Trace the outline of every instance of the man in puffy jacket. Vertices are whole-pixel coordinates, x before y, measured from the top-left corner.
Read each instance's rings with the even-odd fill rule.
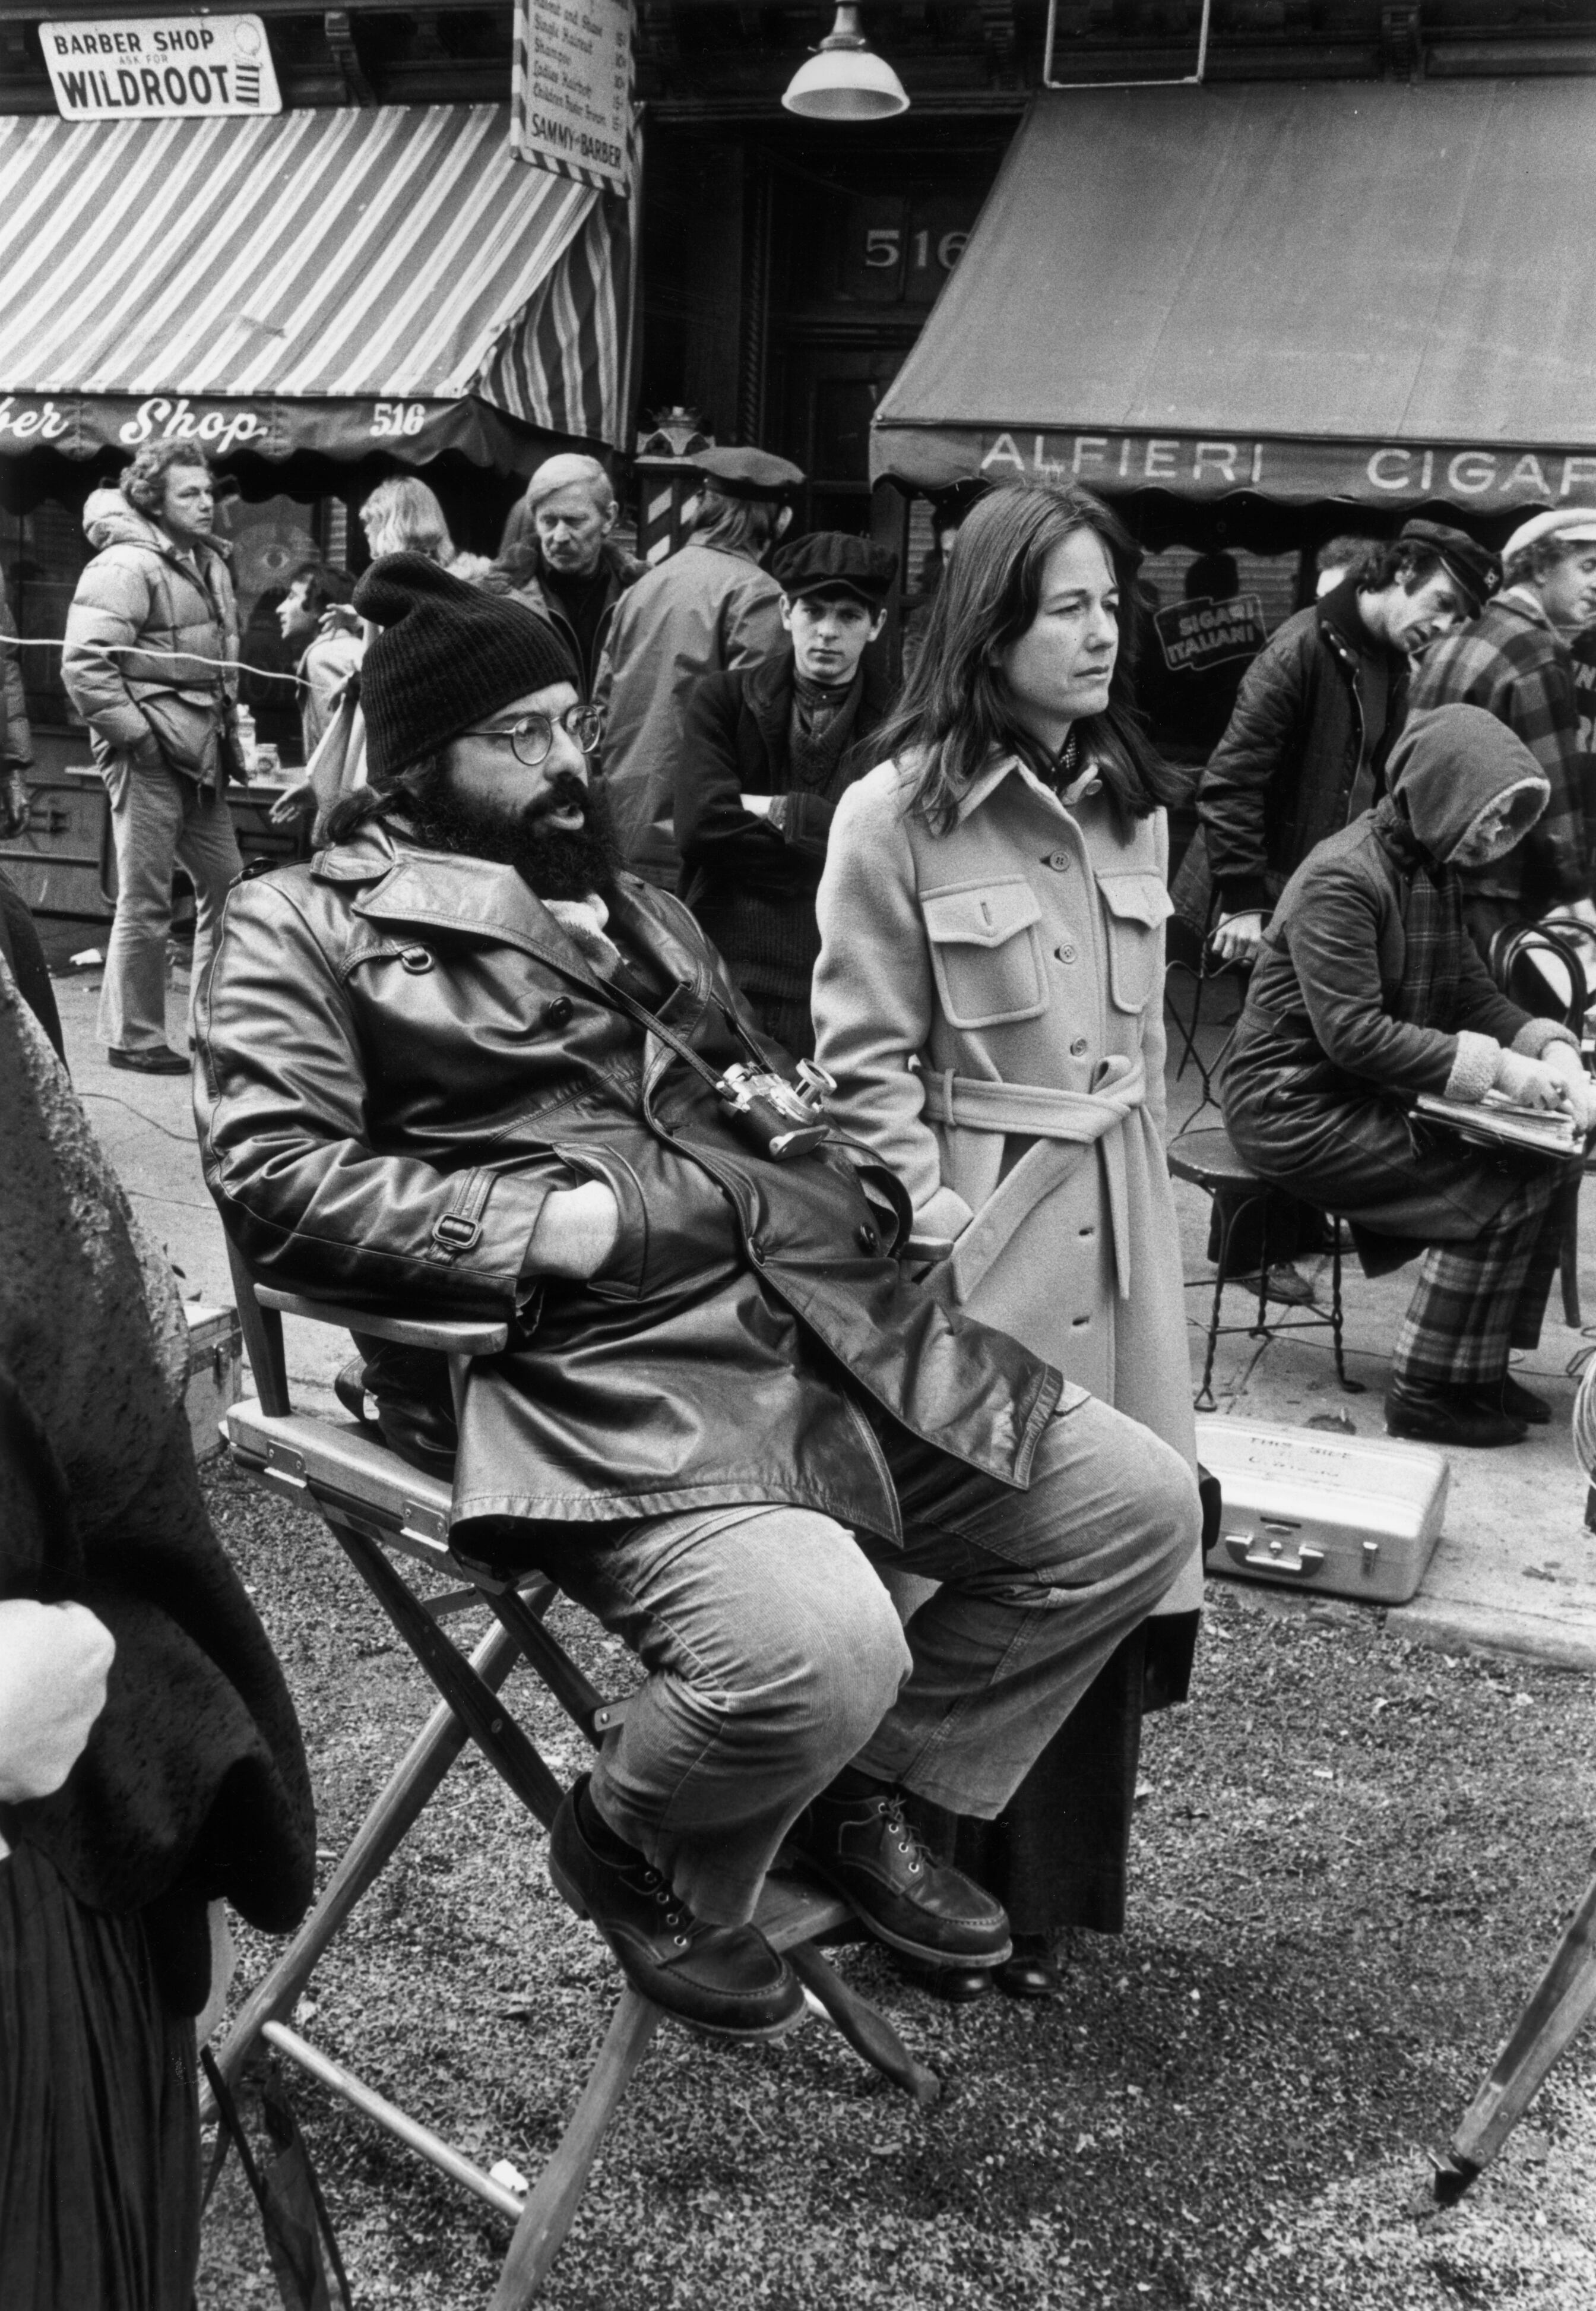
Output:
[[[549,1863],[559,1891],[603,1932],[633,1984],[673,2013],[732,2036],[775,2036],[802,2012],[796,1977],[750,1923],[767,1868],[789,1836],[874,1934],[932,1965],[993,1967],[1011,1949],[1002,1906],[917,1845],[900,1792],[992,1818],[1124,1635],[1144,1618],[1199,1535],[1196,1487],[1179,1455],[1000,1333],[942,1309],[891,1257],[910,1216],[893,1175],[832,1143],[781,1157],[791,1115],[754,1132],[727,1069],[781,1059],[755,1037],[718,957],[681,904],[616,868],[584,756],[592,731],[563,642],[548,623],[404,554],[374,564],[355,602],[381,628],[362,668],[370,785],[334,811],[323,852],[235,887],[200,1007],[196,1105],[207,1182],[257,1274],[356,1307],[504,1321],[511,1345],[472,1366],[455,1424],[446,1379],[430,1408],[455,1427],[453,1545],[502,1566],[539,1565],[641,1655],[647,1681],[551,1827]],[[872,1558],[941,1582],[904,1635]],[[367,1381],[385,1410],[395,1400],[380,1363]]]
[[[241,768],[235,735],[239,622],[224,545],[212,535],[215,493],[206,454],[194,443],[171,440],[143,449],[118,480],[123,510],[108,510],[104,493],[95,493],[93,535],[100,549],[82,573],[68,615],[62,676],[74,705],[90,727],[95,760],[109,792],[119,886],[98,1025],[112,1067],[162,1076],[187,1073],[188,1060],[166,1042],[166,957],[173,862],[182,865],[194,887],[197,912],[192,979],[195,990],[208,962],[226,889],[242,866],[226,797],[228,779]]]
[[[1319,842],[1348,824],[1384,792],[1384,763],[1406,716],[1410,657],[1468,618],[1477,616],[1494,582],[1496,558],[1461,530],[1416,519],[1363,571],[1351,571],[1331,592],[1283,624],[1245,673],[1230,721],[1202,776],[1197,802],[1219,904],[1214,948],[1227,961],[1251,962],[1257,954],[1268,914],[1288,876]]]

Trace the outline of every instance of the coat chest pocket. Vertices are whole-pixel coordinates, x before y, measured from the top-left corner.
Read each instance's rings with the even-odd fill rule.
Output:
[[[1029,1019],[1043,1013],[1047,1000],[1037,926],[1042,911],[1040,901],[1022,878],[923,894],[921,903],[939,997],[949,1025],[958,1030],[976,1030]]]
[[[1153,871],[1099,873],[1097,879],[1106,913],[1110,996],[1115,1007],[1129,1013],[1141,1013],[1156,990],[1163,945],[1162,929],[1174,907],[1162,877]]]

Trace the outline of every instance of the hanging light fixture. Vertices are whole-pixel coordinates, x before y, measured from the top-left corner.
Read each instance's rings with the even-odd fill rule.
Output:
[[[909,99],[892,67],[870,49],[861,29],[859,6],[845,0],[837,7],[832,31],[795,74],[781,99],[784,108],[802,117],[830,121],[872,121],[892,117],[908,109]]]

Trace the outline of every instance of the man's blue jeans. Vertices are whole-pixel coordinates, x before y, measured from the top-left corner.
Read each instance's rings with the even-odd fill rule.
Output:
[[[619,1733],[606,1743],[593,1774],[594,1801],[616,1833],[647,1854],[700,1919],[731,1924],[750,1918],[780,1841],[808,1801],[847,1763],[961,1813],[995,1818],[1123,1635],[1155,1605],[1197,1541],[1201,1519],[1194,1478],[1184,1461],[1148,1430],[1092,1398],[1054,1415],[1040,1439],[1028,1490],[1013,1490],[889,1425],[880,1439],[903,1509],[903,1547],[854,1535],[822,1513],[787,1506],[738,1506],[646,1520],[603,1541],[578,1540],[550,1567],[561,1586],[626,1641],[650,1673]],[[941,1583],[903,1630],[872,1558]]]
[[[150,1052],[167,1044],[167,945],[171,921],[171,885],[174,863],[186,869],[195,894],[195,925],[189,1004],[208,967],[229,886],[243,867],[228,801],[165,767],[139,765],[120,758],[107,776],[118,877],[116,914],[108,949],[98,1023],[99,1038],[111,1050]]]

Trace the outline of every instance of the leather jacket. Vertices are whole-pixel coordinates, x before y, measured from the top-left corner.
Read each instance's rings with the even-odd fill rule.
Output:
[[[1368,694],[1374,645],[1359,624],[1357,580],[1349,578],[1324,597],[1286,620],[1247,669],[1227,728],[1202,774],[1197,800],[1221,913],[1271,910],[1289,876],[1318,843],[1346,825],[1359,771],[1367,763],[1375,770],[1375,794],[1383,790],[1383,761],[1406,720],[1408,685],[1405,660],[1386,650],[1386,707],[1382,722],[1371,730]]]
[[[509,867],[421,850],[395,829],[370,823],[344,844],[233,886],[197,1016],[196,1106],[205,1176],[231,1234],[265,1280],[375,1310],[509,1321],[509,1350],[473,1365],[460,1415],[455,1517],[594,1524],[739,1502],[794,1503],[893,1539],[901,1527],[876,1430],[888,1419],[1009,1485],[1025,1487],[1037,1439],[1064,1388],[1058,1373],[1005,1336],[945,1311],[889,1256],[908,1208],[892,1175],[838,1146],[784,1164],[752,1152],[696,1073],[616,1008],[565,932]],[[666,990],[656,1007],[716,1070],[750,1054],[737,998],[715,952],[681,903],[626,876],[612,909],[613,932]],[[529,1244],[546,1195],[595,1177],[612,1189],[621,1222],[611,1256],[587,1282],[539,1278]]]

